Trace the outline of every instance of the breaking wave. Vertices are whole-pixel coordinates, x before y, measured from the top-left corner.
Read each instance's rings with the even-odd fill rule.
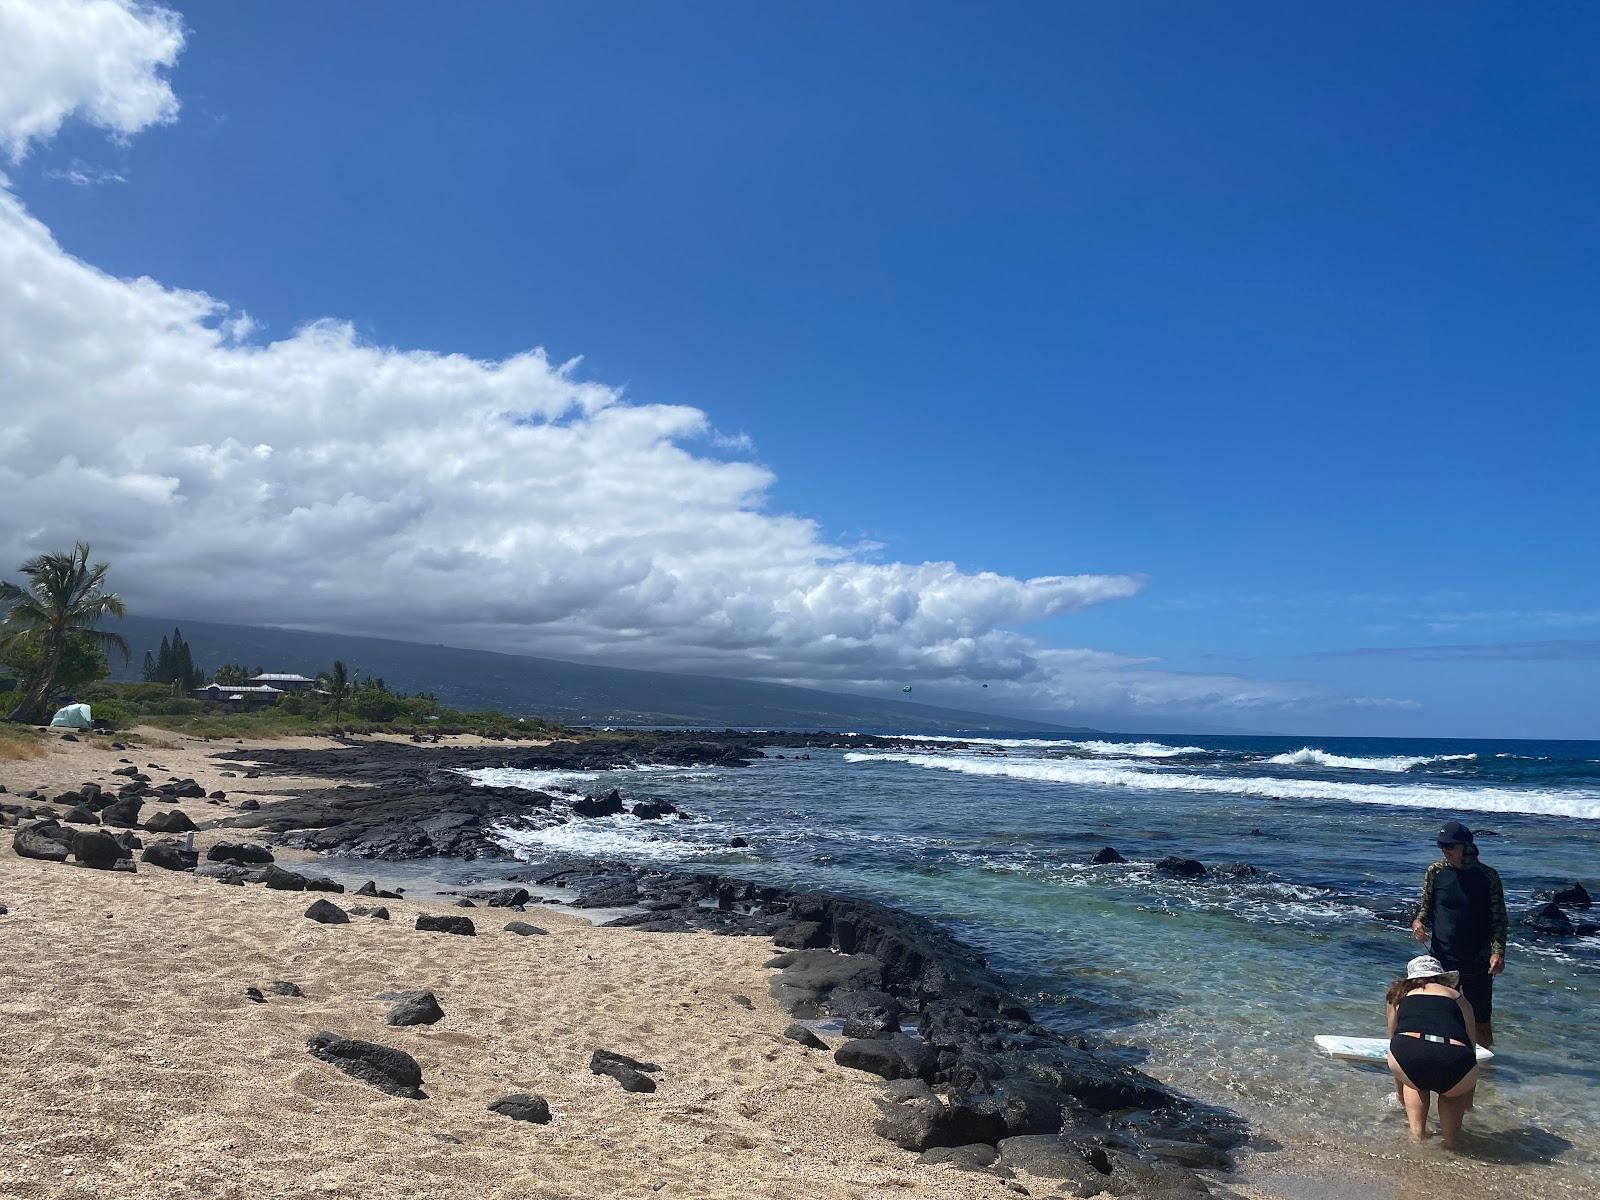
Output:
[[[1586,791],[1489,788],[1414,784],[1376,784],[1231,775],[1202,775],[1077,761],[979,758],[918,754],[852,752],[844,756],[847,763],[889,762],[972,775],[1054,783],[1251,797],[1269,800],[1297,799],[1483,812],[1501,812],[1600,820],[1600,793]]]
[[[1406,757],[1396,756],[1357,757],[1338,755],[1312,747],[1305,747],[1297,751],[1275,755],[1265,760],[1269,765],[1290,766],[1305,766],[1353,770],[1367,770],[1391,772],[1406,772],[1421,766],[1449,762],[1476,760],[1478,756],[1472,753],[1464,754]]]

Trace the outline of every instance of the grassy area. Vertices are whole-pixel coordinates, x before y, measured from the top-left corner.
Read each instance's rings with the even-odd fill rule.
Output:
[[[48,751],[45,737],[29,726],[0,721],[0,761],[11,761],[40,758]]]
[[[226,710],[156,684],[98,682],[80,691],[77,697],[90,705],[94,718],[120,730],[139,724],[199,737],[267,739],[317,735],[386,732],[406,734],[479,734],[491,736],[541,738],[565,732],[563,727],[532,717],[521,718],[493,711],[459,711],[440,706],[430,696],[395,693],[369,686],[358,689],[337,709],[327,697],[306,693],[288,693],[276,704],[252,710]]]

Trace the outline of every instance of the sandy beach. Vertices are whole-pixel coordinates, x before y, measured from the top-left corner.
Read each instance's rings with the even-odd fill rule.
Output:
[[[233,886],[140,863],[136,873],[98,871],[17,857],[8,834],[0,842],[0,930],[9,953],[0,960],[0,1194],[21,1197],[584,1197],[600,1195],[985,1197],[1080,1194],[1067,1185],[1017,1170],[1010,1179],[923,1162],[872,1133],[884,1082],[783,1036],[792,1018],[769,994],[771,940],[599,927],[574,914],[535,904],[522,916],[549,932],[521,937],[502,928],[520,914],[493,908],[460,909],[448,897],[383,901],[392,917],[324,926],[302,915],[319,897],[348,908],[361,898]],[[147,804],[144,815],[179,807],[197,824],[198,850],[241,833],[212,827],[248,799],[265,806],[329,781],[273,774],[247,778],[248,764],[212,756],[252,747],[149,731],[120,751],[106,737],[50,738],[43,756],[0,762],[8,802],[33,789],[45,799],[133,764],[156,780],[192,778],[213,797]],[[1328,1143],[1245,1154],[1240,1170],[1212,1183],[1222,1194],[1300,1200],[1448,1195],[1471,1181],[1484,1195],[1538,1195],[1507,1169],[1484,1172],[1428,1149],[1358,1152]],[[306,1042],[322,1030],[403,1050],[419,1063],[426,1100],[395,1099],[309,1055]],[[660,1064],[657,1092],[633,1095],[587,1066],[600,1047]],[[446,1015],[434,1025],[388,1027],[386,993],[432,990]],[[543,1095],[554,1116],[546,1126],[508,1120],[486,1105],[520,1091]],[[472,917],[474,938],[417,931],[422,913]],[[317,856],[278,850],[283,866],[318,873]],[[268,743],[273,750],[336,748],[330,739],[310,738]],[[293,983],[304,995],[278,995],[277,983]]]

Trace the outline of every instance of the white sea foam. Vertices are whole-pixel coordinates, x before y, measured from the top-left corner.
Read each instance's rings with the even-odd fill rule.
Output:
[[[597,771],[567,770],[536,770],[506,767],[495,767],[460,770],[456,772],[469,778],[479,785],[515,787],[538,791],[567,786],[580,786],[594,783],[605,775],[666,772],[690,773],[706,771],[710,768],[646,765]]]
[[[1477,754],[1463,754],[1409,757],[1361,756],[1343,756],[1312,747],[1304,747],[1298,751],[1276,755],[1265,760],[1268,764],[1284,766],[1305,766],[1354,770],[1366,770],[1392,772],[1405,772],[1422,765],[1450,762],[1476,760]]]
[[[1516,812],[1600,821],[1600,791],[1485,788],[1415,784],[1380,784],[1185,773],[1067,760],[1003,759],[917,754],[851,752],[844,757],[848,763],[890,762],[973,775],[1067,784],[1228,795],[1266,799],[1297,799],[1485,812]]]
[[[935,742],[980,745],[1025,749],[1055,749],[1113,758],[1157,758],[1218,753],[1204,748],[1189,746],[1173,746],[1149,741],[1132,743],[1054,739],[958,737],[926,735],[905,735],[908,739],[923,742]]]
[[[495,839],[514,854],[526,853],[533,858],[549,854],[636,860],[674,860],[729,852],[721,840],[698,843],[667,835],[657,822],[642,822],[629,815],[582,819],[538,829],[529,829],[500,826],[491,831]]]

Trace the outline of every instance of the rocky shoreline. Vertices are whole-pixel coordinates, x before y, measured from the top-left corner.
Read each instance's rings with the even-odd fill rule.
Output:
[[[501,871],[500,883],[570,889],[575,908],[634,908],[611,924],[648,932],[700,931],[771,938],[783,952],[772,959],[772,995],[797,1019],[794,1040],[831,1049],[836,1062],[886,1079],[875,1133],[925,1160],[1006,1173],[1018,1169],[1060,1180],[1068,1194],[1163,1197],[1202,1194],[1208,1189],[1195,1170],[1225,1170],[1247,1134],[1236,1117],[1190,1100],[1076,1036],[1043,1026],[980,955],[925,918],[867,901],[820,892],[800,892],[714,875],[661,871],[625,863],[583,861]],[[316,852],[400,861],[438,856],[514,865],[490,832],[499,823],[581,819],[549,794],[474,784],[458,772],[492,765],[544,771],[605,770],[654,765],[743,765],[773,749],[841,744],[837,735],[618,736],[531,748],[436,749],[366,743],[335,751],[259,750],[222,753],[273,773],[340,781],[222,821]],[[822,1022],[842,1026],[843,1041],[831,1047],[816,1034]],[[506,889],[490,888],[465,895],[504,905]],[[598,799],[597,815],[622,810],[616,795]],[[902,740],[851,739],[849,745],[900,746]]]

